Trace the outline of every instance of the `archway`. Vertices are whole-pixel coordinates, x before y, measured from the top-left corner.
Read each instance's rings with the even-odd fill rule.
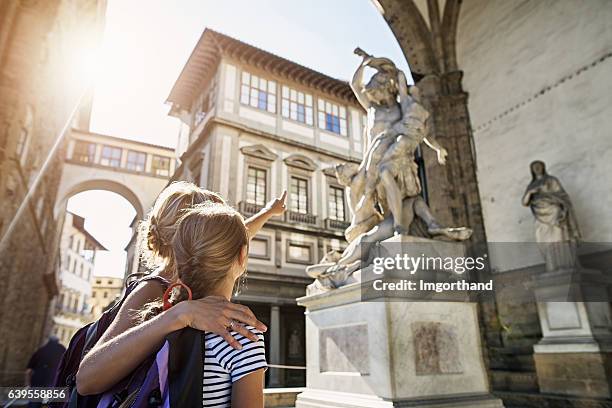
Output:
[[[61,214],[66,208],[69,199],[74,196],[80,193],[91,190],[101,190],[115,193],[126,199],[133,207],[136,212],[136,218],[141,220],[144,215],[144,207],[136,193],[126,185],[113,180],[101,179],[89,179],[78,183],[65,189],[65,191],[60,190],[58,193],[58,199],[55,206],[54,213],[55,216],[61,216]]]

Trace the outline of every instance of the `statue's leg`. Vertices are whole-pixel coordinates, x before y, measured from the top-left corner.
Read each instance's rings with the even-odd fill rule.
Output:
[[[434,229],[438,229],[442,227],[437,221],[431,212],[431,211],[424,199],[420,195],[415,198],[414,207],[414,213],[425,222],[429,230]]]
[[[366,233],[359,236],[346,248],[337,264],[339,266],[344,266],[349,265],[362,259],[362,251],[364,257],[367,256],[372,246],[377,243],[393,236],[393,222],[390,216],[384,220],[379,224]]]
[[[439,224],[431,212],[428,206],[422,197],[419,196],[414,205],[415,214],[423,220],[427,226],[428,233],[433,236],[442,235],[454,240],[461,241],[467,240],[471,237],[473,230],[466,227],[460,227],[456,228],[443,226]]]
[[[401,190],[399,188],[391,170],[386,166],[381,166],[381,181],[386,193],[387,203],[393,219],[393,226],[395,231],[401,234],[408,234],[410,225],[413,217],[406,217],[403,213],[403,198]]]

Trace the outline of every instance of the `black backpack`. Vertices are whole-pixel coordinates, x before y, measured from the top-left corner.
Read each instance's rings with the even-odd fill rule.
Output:
[[[70,397],[70,401],[66,403],[53,403],[49,405],[54,408],[65,408],[73,406],[84,407],[96,407],[102,395],[95,395],[83,396],[78,394],[76,388],[76,374],[83,358],[93,347],[108,328],[116,316],[118,312],[128,296],[132,293],[141,282],[151,280],[155,280],[159,282],[165,287],[169,287],[169,282],[163,277],[156,275],[149,275],[140,273],[129,275],[126,279],[125,289],[122,297],[104,312],[98,320],[88,324],[77,331],[72,338],[66,351],[63,356],[56,372],[55,383],[55,387],[68,387]],[[146,366],[148,362],[143,362],[142,366]],[[129,378],[123,381],[132,382]]]

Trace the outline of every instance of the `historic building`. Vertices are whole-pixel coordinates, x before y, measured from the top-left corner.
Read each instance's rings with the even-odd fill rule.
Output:
[[[51,299],[58,293],[57,271],[59,267],[57,252],[64,212],[54,212],[54,204],[61,174],[66,145],[59,143],[68,123],[80,121],[76,109],[85,94],[84,111],[90,110],[87,95],[88,82],[79,63],[85,54],[93,50],[102,32],[106,0],[52,0],[48,1],[26,0],[7,0],[0,3],[0,203],[0,317],[0,385],[20,385],[25,367],[30,356],[39,345],[50,328],[46,323],[50,314]],[[29,330],[23,330],[25,321]]]
[[[612,218],[609,211],[612,200],[610,185],[612,142],[610,137],[612,108],[612,81],[609,75],[612,52],[612,37],[609,23],[612,17],[612,4],[604,0],[578,3],[570,0],[525,2],[494,0],[373,0],[397,38],[433,116],[435,137],[450,151],[446,167],[438,167],[430,152],[424,152],[430,204],[436,214],[449,224],[475,227],[473,241],[497,248],[496,243],[535,242],[532,213],[520,203],[531,176],[528,164],[538,159],[546,162],[548,171],[560,179],[573,201],[585,242],[609,243],[612,238]],[[612,393],[612,377],[608,369],[611,356],[607,339],[596,340],[586,334],[589,330],[575,312],[585,305],[567,309],[564,324],[574,328],[576,337],[557,340],[559,346],[535,352],[545,333],[539,321],[546,319],[531,293],[525,290],[544,269],[543,259],[537,252],[491,258],[490,276],[503,291],[481,304],[480,312],[484,351],[487,357],[492,391],[503,399],[506,406],[535,407],[608,406]],[[582,264],[609,274],[612,256],[609,250],[584,254]]]
[[[59,255],[60,259],[59,266],[59,278],[60,282],[59,295],[55,300],[53,309],[54,313],[52,318],[53,324],[51,333],[58,337],[61,343],[67,346],[74,333],[83,326],[94,319],[92,305],[92,276],[96,253],[106,249],[85,228],[85,219],[77,214],[67,212],[60,240]]]
[[[168,97],[171,108],[170,115],[180,118],[184,126],[179,143],[180,164],[172,180],[190,180],[208,189],[219,192],[247,217],[259,211],[266,202],[288,189],[288,210],[284,217],[271,220],[251,242],[247,282],[237,300],[248,305],[269,328],[267,337],[270,364],[304,366],[304,324],[303,309],[296,306],[296,298],[304,294],[306,285],[312,281],[305,273],[305,267],[319,260],[327,251],[344,248],[343,235],[349,216],[343,188],[334,177],[334,166],[340,162],[358,162],[362,155],[362,134],[364,115],[348,84],[208,29],[203,34]],[[268,374],[270,386],[303,384],[304,372],[300,370],[283,370],[272,368]]]
[[[102,313],[106,310],[106,308],[114,302],[121,293],[124,287],[124,283],[122,278],[107,276],[95,276],[91,281],[91,296],[90,300],[92,319],[98,319]]]

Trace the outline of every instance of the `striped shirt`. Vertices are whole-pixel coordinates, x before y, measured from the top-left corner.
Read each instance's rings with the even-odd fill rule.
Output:
[[[245,327],[258,336],[258,341],[254,342],[235,332],[230,333],[243,345],[242,350],[236,350],[226,343],[221,336],[211,333],[205,334],[205,351],[203,385],[203,407],[230,408],[231,402],[232,384],[236,381],[254,371],[267,368],[264,345],[263,334],[250,325]]]

